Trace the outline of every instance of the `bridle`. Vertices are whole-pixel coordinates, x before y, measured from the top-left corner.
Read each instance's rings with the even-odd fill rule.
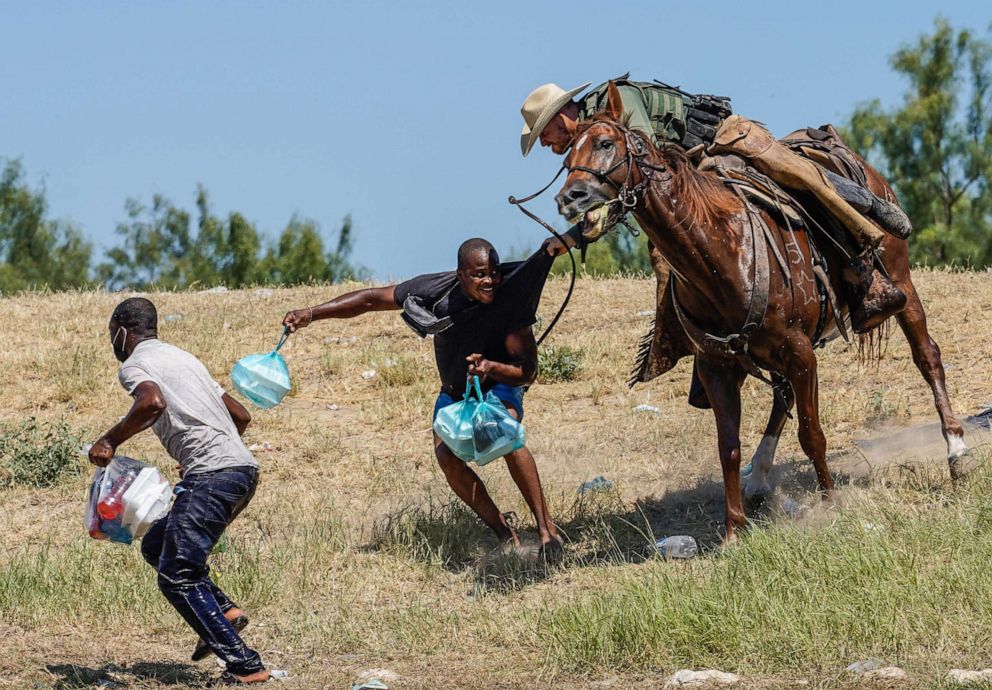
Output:
[[[579,165],[569,166],[566,159],[562,166],[562,170],[585,172],[594,176],[602,183],[607,183],[617,191],[617,197],[604,205],[620,204],[621,210],[619,217],[623,217],[637,206],[638,198],[651,183],[659,180],[655,173],[664,174],[668,172],[667,164],[656,165],[647,161],[648,152],[640,135],[620,123],[599,121],[597,122],[613,127],[624,136],[625,152],[610,168],[596,169]],[[624,182],[619,185],[611,176],[625,165],[627,170]],[[641,172],[641,180],[632,185],[632,175],[635,168]]]
[[[508,199],[509,203],[518,207],[525,215],[539,224],[567,247],[564,238],[550,224],[522,205],[541,195],[553,185],[564,171],[582,171],[593,175],[601,182],[605,181],[617,190],[617,197],[604,205],[620,204],[622,209],[618,217],[620,220],[637,206],[639,196],[650,184],[658,179],[653,173],[666,173],[668,169],[667,165],[654,165],[643,159],[649,154],[638,134],[619,123],[608,123],[624,135],[626,152],[618,161],[608,168],[599,170],[581,166],[567,166],[567,157],[549,183],[536,192],[521,199],[511,195]],[[569,250],[568,254],[571,264],[571,274],[570,283],[565,297],[555,316],[536,343],[539,347],[560,319],[572,296],[576,280],[577,270],[574,256]],[[628,167],[624,183],[619,185],[610,176],[625,165]],[[632,171],[636,166],[641,172],[641,179],[637,184],[631,185]],[[566,150],[571,149],[575,141],[573,137]]]
[[[763,373],[749,352],[749,340],[760,328],[768,303],[769,281],[769,266],[766,241],[767,226],[758,214],[748,212],[751,245],[754,256],[754,272],[748,310],[744,325],[737,333],[719,336],[706,332],[695,324],[683,310],[676,297],[674,273],[669,276],[671,301],[679,322],[697,349],[737,360],[747,373],[770,385],[778,397],[785,401],[780,385]],[[596,169],[585,166],[563,164],[563,169],[585,172],[610,185],[617,191],[617,198],[606,204],[621,203],[621,218],[637,205],[639,196],[654,182],[663,179],[657,175],[669,173],[667,164],[656,165],[645,160],[648,154],[640,135],[621,124],[612,121],[602,123],[617,129],[624,136],[626,153],[608,168]],[[628,167],[623,184],[618,184],[611,176],[624,166]],[[632,173],[635,167],[641,171],[641,180],[632,186]],[[755,220],[764,232],[759,233]]]

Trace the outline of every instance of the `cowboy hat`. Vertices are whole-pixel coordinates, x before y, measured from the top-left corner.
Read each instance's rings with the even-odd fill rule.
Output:
[[[520,110],[525,122],[521,135],[521,149],[524,156],[528,154],[543,130],[555,115],[576,95],[590,86],[590,82],[568,91],[564,90],[553,82],[540,86],[532,91],[525,100]]]

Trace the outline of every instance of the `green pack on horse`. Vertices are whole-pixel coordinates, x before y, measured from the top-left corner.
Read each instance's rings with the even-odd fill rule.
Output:
[[[604,110],[576,125],[566,163],[568,177],[556,198],[561,215],[581,225],[584,238],[593,241],[631,212],[671,271],[667,289],[670,308],[696,360],[696,369],[716,418],[719,453],[725,486],[726,534],[729,541],[746,521],[740,483],[740,389],[748,374],[772,384],[776,392],[766,431],[752,460],[753,468],[744,493],[756,501],[772,490],[769,476],[778,439],[792,407],[796,408],[801,446],[814,465],[820,489],[828,493],[834,485],[826,463],[826,440],[819,421],[816,346],[843,329],[851,308],[837,297],[851,279],[851,228],[838,218],[832,204],[794,178],[788,191],[768,180],[766,153],[779,157],[784,142],[766,142],[766,132],[755,123],[727,118],[734,128],[717,132],[701,171],[681,146],[656,146],[648,135],[625,124],[623,100],[617,85],[610,83]],[[947,445],[952,476],[967,448],[947,395],[939,348],[928,333],[923,307],[911,281],[906,240],[871,227],[877,235],[878,266],[906,300],[896,315],[920,372],[931,387]],[[877,199],[896,198],[880,173],[850,151],[844,155],[862,171],[864,187]],[[803,158],[826,180],[825,170],[842,177],[844,165],[814,163],[812,156]],[[736,140],[744,143],[743,153],[721,161]],[[797,147],[817,148],[808,136],[795,138]]]

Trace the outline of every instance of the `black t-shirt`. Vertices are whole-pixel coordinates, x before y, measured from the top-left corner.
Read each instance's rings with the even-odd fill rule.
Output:
[[[414,296],[439,319],[456,314],[461,314],[453,325],[434,336],[435,356],[443,391],[457,398],[464,394],[468,363],[465,358],[477,352],[492,361],[508,363],[505,341],[507,335],[534,324],[542,289],[554,259],[541,249],[524,262],[502,263],[503,280],[491,304],[486,305],[470,299],[462,291],[454,271],[417,276],[395,286],[395,302],[401,307],[409,296]],[[489,387],[496,382],[488,381]]]

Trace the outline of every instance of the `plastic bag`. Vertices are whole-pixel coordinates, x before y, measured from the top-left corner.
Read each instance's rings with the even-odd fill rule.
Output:
[[[478,398],[472,398],[472,382],[468,380],[466,386],[466,390],[462,400],[446,406],[439,411],[433,425],[434,430],[455,455],[466,462],[474,460],[474,452],[472,418],[475,410],[482,398],[480,392]]]
[[[473,433],[474,461],[481,466],[495,459],[506,455],[525,446],[526,438],[524,426],[510,415],[500,400],[489,391],[484,401],[477,406],[472,417]]]
[[[286,328],[276,347],[270,353],[249,355],[239,360],[232,369],[231,378],[236,390],[253,403],[263,409],[269,409],[279,404],[291,388],[289,371],[284,359],[278,352],[288,339],[289,332]]]
[[[97,468],[90,486],[84,523],[90,536],[96,539],[105,539],[126,544],[144,535],[155,521],[165,516],[169,509],[171,494],[170,484],[155,467],[124,456],[115,456],[106,468]]]
[[[467,462],[475,462],[481,466],[497,458],[519,449],[526,444],[525,427],[511,416],[498,398],[491,391],[483,397],[477,376],[472,378],[467,384],[463,400],[447,406],[440,410],[434,424],[434,430],[457,457]]]

